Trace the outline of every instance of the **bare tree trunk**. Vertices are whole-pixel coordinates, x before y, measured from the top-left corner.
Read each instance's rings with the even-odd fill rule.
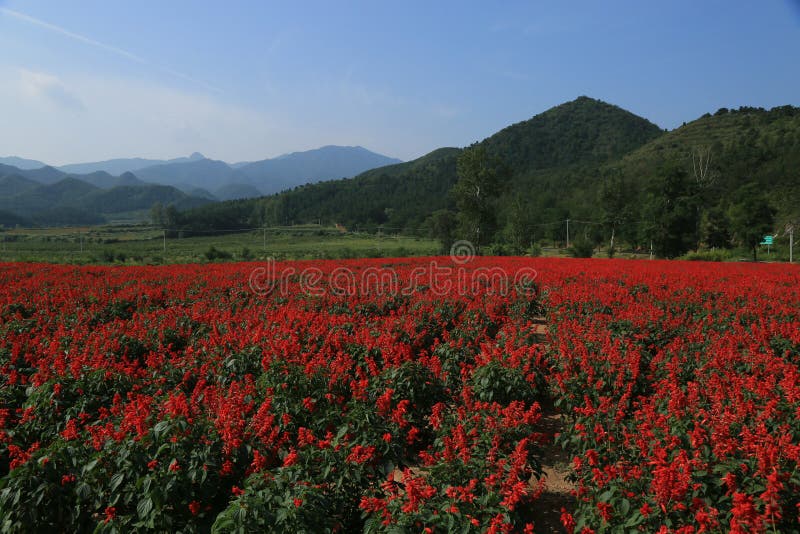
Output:
[[[713,155],[710,147],[704,146],[700,146],[692,148],[692,154],[693,174],[697,184],[702,188],[704,188],[712,184],[715,180],[714,173],[709,171],[710,164],[713,158]]]

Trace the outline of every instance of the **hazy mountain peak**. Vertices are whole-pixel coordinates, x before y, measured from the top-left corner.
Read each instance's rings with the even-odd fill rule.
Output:
[[[193,152],[189,157],[188,159],[191,161],[195,161],[204,159],[208,159],[201,153],[197,152]]]
[[[10,165],[22,170],[31,170],[44,167],[46,164],[40,161],[14,156],[10,156],[6,157],[0,157],[0,164]]]
[[[354,176],[368,170],[401,162],[400,160],[372,152],[362,147],[327,145],[316,149],[285,154],[275,158],[250,163],[237,168],[248,178],[249,182],[265,193],[273,193],[305,184],[321,181]]]

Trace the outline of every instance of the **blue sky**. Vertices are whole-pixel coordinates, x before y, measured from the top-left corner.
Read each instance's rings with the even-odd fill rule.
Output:
[[[401,159],[412,159],[441,146],[463,146],[582,94],[616,104],[670,129],[720,107],[800,105],[800,4],[797,0],[644,2],[640,1],[416,2],[320,2],[212,1],[0,0],[0,118],[0,155],[20,155],[55,164],[120,157],[174,157],[196,151],[227,161],[253,160],[329,144],[358,145]]]

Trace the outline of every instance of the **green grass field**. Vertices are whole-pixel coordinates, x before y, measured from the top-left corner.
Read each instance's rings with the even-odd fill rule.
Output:
[[[338,259],[364,257],[396,257],[438,255],[441,250],[438,242],[427,238],[386,234],[382,235],[341,231],[337,228],[312,225],[281,227],[236,232],[222,231],[209,235],[197,235],[168,233],[165,240],[163,231],[151,227],[126,225],[108,225],[87,227],[24,229],[0,229],[0,261],[23,261],[84,264],[89,263],[119,263],[142,264],[183,263],[214,261],[237,261],[272,258],[280,260],[303,259]],[[751,255],[746,249],[691,252],[681,259],[716,261],[749,261]],[[766,247],[759,251],[759,261],[788,261],[788,247],[775,245],[768,254]],[[544,245],[539,253],[545,257],[562,257],[570,255],[566,249]],[[650,255],[645,251],[621,251],[614,257],[628,259],[647,259]],[[595,249],[595,257],[606,257],[605,248]],[[795,261],[800,254],[796,249]]]
[[[212,235],[168,234],[165,241],[163,231],[151,228],[130,226],[104,226],[98,227],[31,229],[12,229],[1,232],[0,261],[29,261],[83,263],[179,263],[215,260],[278,259],[311,259],[434,255],[439,252],[439,243],[430,239],[406,236],[362,234],[341,232],[334,227],[304,226],[282,227],[240,232],[217,232]]]

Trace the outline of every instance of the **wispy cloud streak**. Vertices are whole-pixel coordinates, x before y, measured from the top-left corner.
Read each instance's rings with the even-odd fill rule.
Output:
[[[0,13],[7,15],[44,29],[90,46],[104,50],[139,64],[151,67],[173,76],[201,86],[208,90],[219,93],[222,92],[219,88],[208,83],[185,74],[168,67],[156,64],[132,52],[101,42],[71,31],[64,28],[9,8],[0,7]]]

